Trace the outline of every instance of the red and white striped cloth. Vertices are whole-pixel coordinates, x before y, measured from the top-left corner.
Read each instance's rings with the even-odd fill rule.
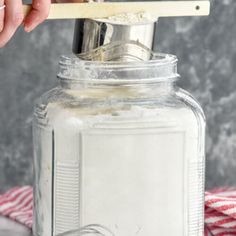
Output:
[[[32,227],[33,206],[33,194],[32,187],[30,186],[26,186],[22,187],[16,187],[10,190],[3,195],[0,195],[0,214],[4,216],[8,217],[16,221],[25,225],[30,228]]]
[[[206,193],[205,200],[205,236],[236,236],[236,188],[219,188]],[[32,227],[33,198],[33,194],[32,189],[29,185],[24,187],[17,187],[10,190],[3,195],[0,195],[0,214],[10,218],[25,225],[30,228]]]
[[[205,236],[236,236],[236,187],[232,188],[219,188],[206,193],[205,200],[205,226],[206,224]]]

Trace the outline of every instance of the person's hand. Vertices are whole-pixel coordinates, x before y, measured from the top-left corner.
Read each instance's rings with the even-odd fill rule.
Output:
[[[51,0],[32,0],[32,8],[29,14],[24,18],[23,11],[22,0],[0,0],[0,48],[4,47],[14,34],[18,27],[23,23],[25,31],[28,32],[32,31],[36,27],[46,19],[49,13],[50,8]],[[52,0],[52,2],[65,3],[69,2],[80,3],[88,1],[89,0]],[[4,6],[6,7],[1,7]]]
[[[32,9],[25,19],[24,20],[23,11],[22,0],[0,0],[0,8],[5,5],[5,8],[0,9],[0,48],[4,46],[11,38],[14,34],[18,27],[23,23],[25,31],[28,32],[32,31],[35,27],[44,21],[47,17],[49,13],[50,5],[51,1],[49,0],[33,0],[32,5]]]

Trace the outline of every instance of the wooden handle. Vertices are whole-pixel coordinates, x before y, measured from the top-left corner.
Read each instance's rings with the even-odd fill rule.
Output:
[[[88,3],[81,3],[51,4],[50,15],[49,13],[48,19],[66,19],[85,18],[89,18],[93,19],[98,18],[103,18],[124,13],[130,13],[149,12],[152,16],[161,17],[188,16],[198,16],[209,15],[210,11],[210,1],[153,1],[151,2],[120,2]],[[31,5],[24,5],[24,14],[27,15],[31,8]]]

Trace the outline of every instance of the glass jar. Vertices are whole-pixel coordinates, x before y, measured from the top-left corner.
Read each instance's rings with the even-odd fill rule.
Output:
[[[177,60],[175,56],[162,54],[157,54],[152,60],[145,62],[88,62],[73,58],[62,58],[60,65],[59,82],[58,87],[44,94],[39,100],[35,108],[34,121],[35,180],[34,191],[35,196],[34,205],[34,231],[36,236],[54,236],[70,230],[80,229],[81,235],[92,233],[105,236],[113,235],[118,236],[151,236],[155,235],[168,236],[203,236],[204,208],[204,174],[205,162],[204,157],[205,121],[202,109],[191,95],[177,86]]]

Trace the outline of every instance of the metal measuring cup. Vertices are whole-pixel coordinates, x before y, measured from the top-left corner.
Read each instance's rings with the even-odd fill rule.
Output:
[[[73,53],[83,60],[110,61],[126,61],[149,60],[151,56],[151,52],[154,47],[154,41],[156,26],[156,20],[152,20],[148,21],[131,23],[129,22],[121,22],[108,19],[78,19],[75,24],[73,46]]]

